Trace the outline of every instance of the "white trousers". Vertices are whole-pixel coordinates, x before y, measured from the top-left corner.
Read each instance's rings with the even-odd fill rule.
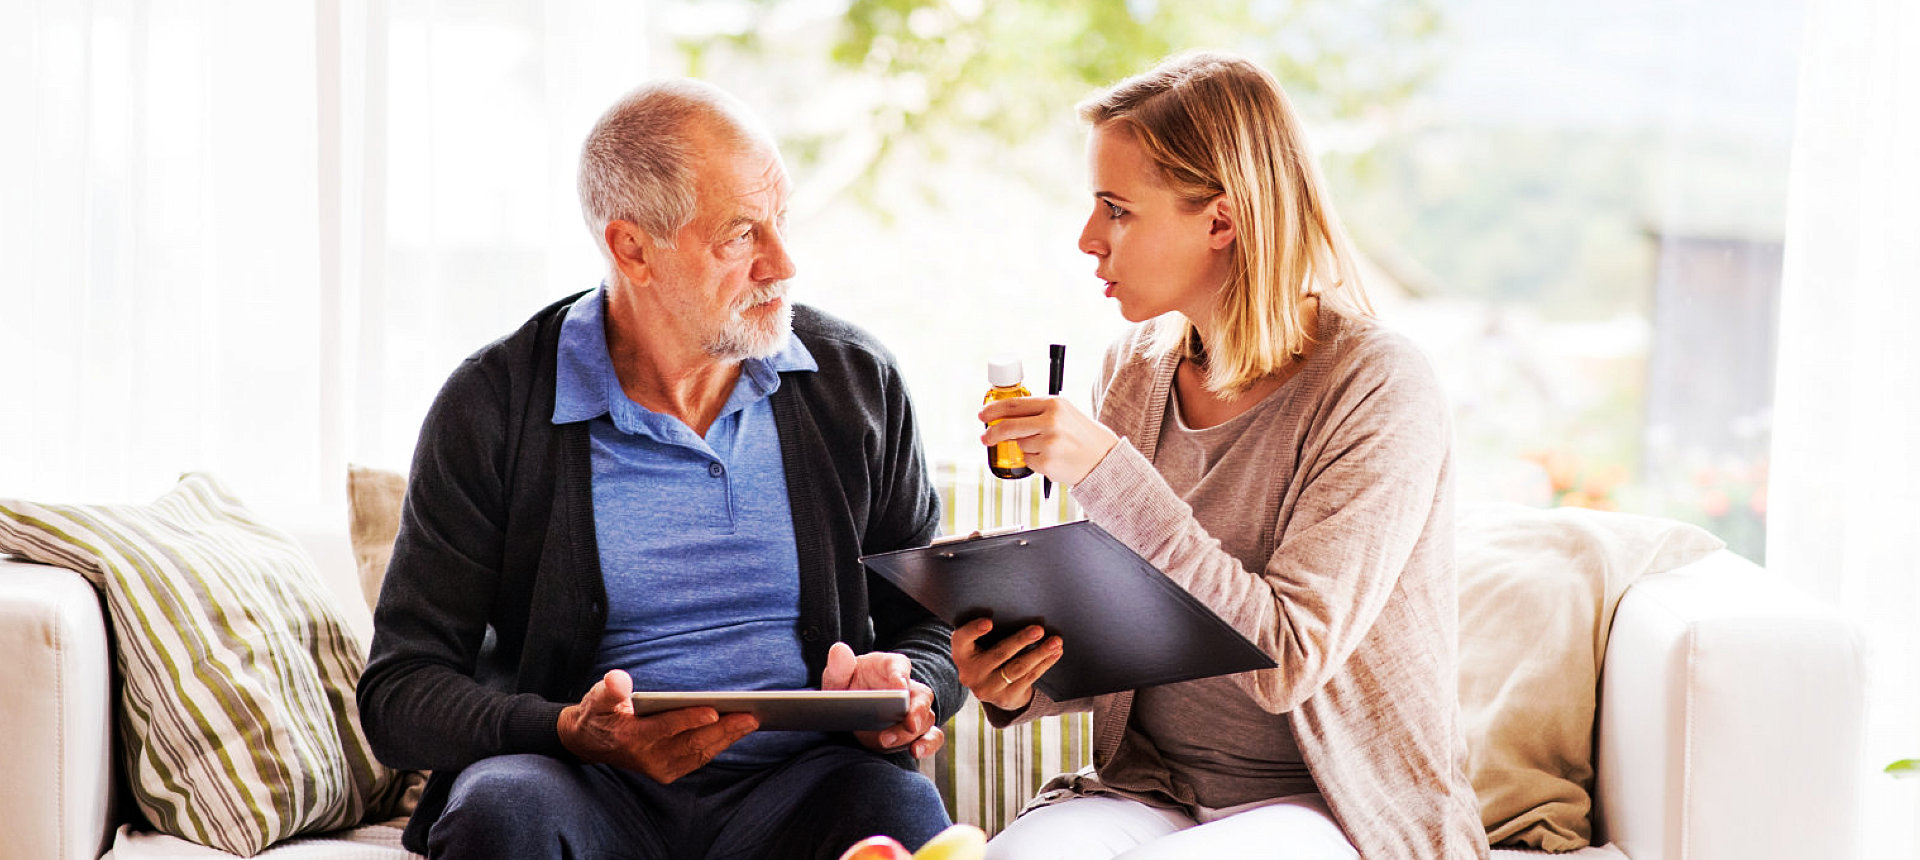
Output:
[[[1282,858],[1286,860],[1357,860],[1358,854],[1318,793],[1283,797],[1205,813],[1199,821],[1179,811],[1159,808],[1131,800],[1107,796],[1081,796],[1025,812],[989,842],[985,860],[1219,860],[1223,858]]]

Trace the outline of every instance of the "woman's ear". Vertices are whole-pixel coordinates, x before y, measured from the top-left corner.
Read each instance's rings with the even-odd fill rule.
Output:
[[[1223,250],[1231,246],[1237,237],[1237,231],[1232,204],[1224,193],[1213,198],[1207,205],[1205,210],[1209,219],[1208,243],[1211,250]]]

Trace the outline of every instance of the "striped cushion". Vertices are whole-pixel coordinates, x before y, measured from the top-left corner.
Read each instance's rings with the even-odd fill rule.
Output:
[[[1047,780],[1058,774],[1076,772],[1092,763],[1091,713],[1083,712],[1048,717],[1003,730],[992,728],[977,701],[970,700],[946,725],[947,741],[940,751],[919,763],[920,770],[936,783],[952,821],[978,825],[991,836],[1008,825]]]
[[[977,701],[969,700],[945,727],[948,739],[942,750],[919,764],[940,790],[953,821],[978,825],[991,836],[1004,828],[1051,777],[1087,768],[1092,759],[1092,718],[1085,712],[1048,717],[1003,730],[992,728]],[[1083,518],[1066,491],[1056,486],[1050,498],[1041,496],[1038,479],[1007,481],[991,477],[979,458],[960,463],[939,463],[934,470],[936,486],[942,498],[944,517],[940,533],[952,534],[1017,525],[1038,527]]]
[[[260,523],[211,477],[192,473],[151,506],[48,505],[0,499],[0,550],[77,570],[102,590],[111,620],[120,684],[120,725],[133,792],[148,820],[166,833],[248,857],[289,836],[344,827],[387,815],[404,781],[373,758],[359,723],[354,687],[364,664],[364,651],[334,610],[310,560],[290,537]]]

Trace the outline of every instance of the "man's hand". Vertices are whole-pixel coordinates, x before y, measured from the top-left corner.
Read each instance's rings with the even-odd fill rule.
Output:
[[[749,714],[730,714],[722,718],[710,707],[685,708],[637,718],[631,701],[632,681],[626,671],[611,670],[588,691],[579,704],[567,707],[560,716],[558,727],[563,746],[585,762],[609,764],[644,774],[660,783],[670,783],[705,765],[723,750],[758,728],[758,721]]]
[[[932,691],[926,684],[910,679],[911,663],[905,655],[892,652],[872,652],[857,656],[845,642],[836,642],[830,647],[821,685],[822,690],[866,689],[877,690],[904,689],[909,691],[909,710],[903,721],[883,730],[856,732],[856,738],[869,749],[889,753],[907,744],[914,758],[924,758],[936,752],[944,743],[944,732],[934,724]]]

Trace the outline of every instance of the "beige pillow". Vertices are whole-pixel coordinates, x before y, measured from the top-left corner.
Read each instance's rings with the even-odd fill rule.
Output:
[[[1723,548],[1723,542],[1697,527],[1667,519],[1573,508],[1539,509],[1515,505],[1464,506],[1457,518],[1456,552],[1460,605],[1460,698],[1469,754],[1468,769],[1492,844],[1573,851],[1589,844],[1593,730],[1599,672],[1614,608],[1627,587],[1639,577],[1683,566]]]
[[[336,611],[308,556],[292,538],[254,518],[223,486],[205,474],[189,474],[152,505],[59,505],[0,499],[0,550],[76,570],[101,590],[110,620],[120,684],[117,712],[129,784],[143,814],[162,831],[231,853],[252,856],[280,839],[387,818],[405,787],[402,775],[380,764],[371,753],[359,720],[355,685],[364,666],[363,650]]]
[[[363,595],[370,610],[375,608],[396,537],[406,484],[406,476],[397,472],[350,464],[348,477],[350,538]]]
[[[376,609],[379,595],[395,542],[406,485],[405,475],[394,471],[349,464],[348,486],[350,539],[363,596],[370,610]],[[429,772],[407,772],[408,784],[403,796],[394,806],[392,813],[397,816],[410,816],[416,807]]]

